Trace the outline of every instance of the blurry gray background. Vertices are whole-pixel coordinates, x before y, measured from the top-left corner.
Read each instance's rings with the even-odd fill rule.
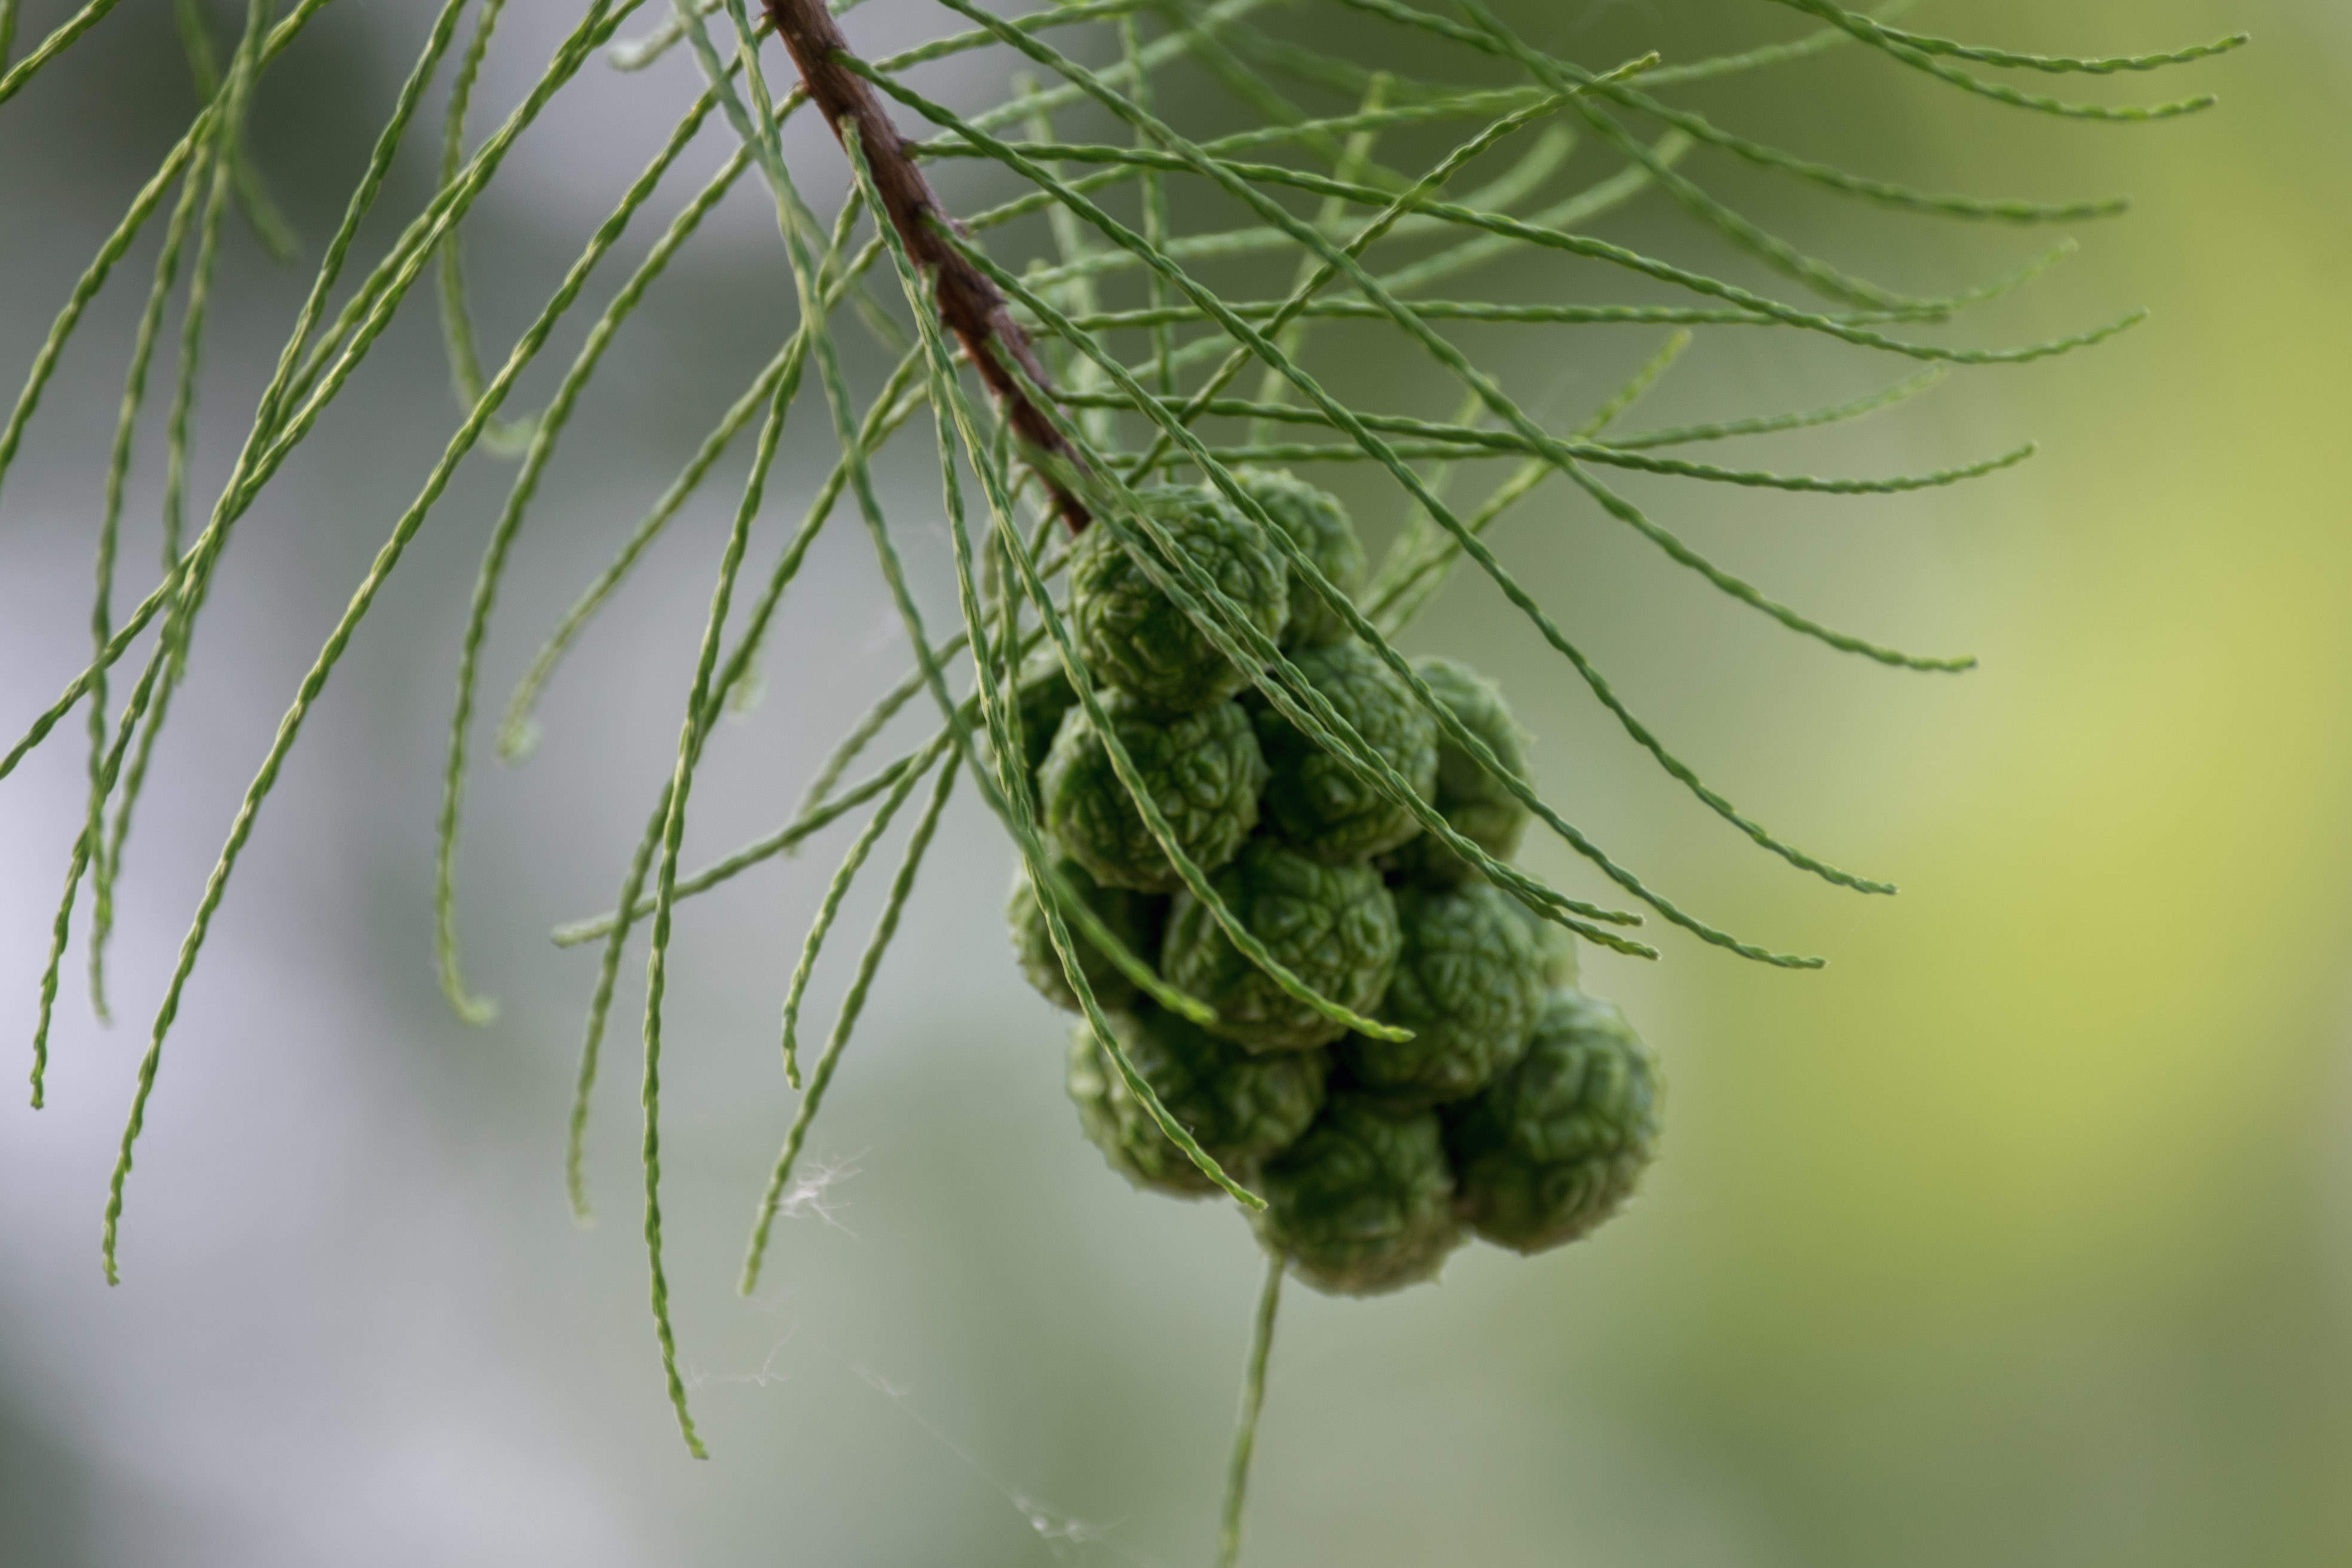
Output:
[[[1719,787],[1809,847],[1906,885],[1898,900],[1835,892],[1757,854],[1652,769],[1486,584],[1464,580],[1414,629],[1503,678],[1539,747],[1547,791],[1625,859],[1738,930],[1834,960],[1816,975],[1769,973],[1671,939],[1666,963],[1587,961],[1665,1057],[1670,1137],[1643,1200],[1601,1237],[1537,1261],[1463,1253],[1440,1285],[1366,1304],[1289,1295],[1261,1440],[1248,1560],[1353,1564],[1577,1563],[1593,1568],[2341,1563],[2352,1552],[2352,620],[2342,449],[2349,222],[2340,119],[2352,29],[2329,0],[2004,0],[1921,6],[1926,29],[2054,52],[2164,47],[2243,27],[2257,47],[2108,95],[2214,90],[2219,114],[2137,129],[2059,124],[1936,89],[1859,50],[1696,100],[1736,126],[1869,173],[1983,195],[2130,192],[2123,225],[2084,226],[2085,254],[1967,334],[1994,342],[2070,331],[2135,303],[2149,324],[2091,356],[1983,373],[1875,421],[1752,449],[1790,469],[1877,474],[2044,439],[2034,464],[1974,487],[1878,501],[1631,486],[1664,520],[1784,597],[1864,635],[1983,655],[1964,679],[1895,674],[1789,638],[1548,489],[1497,535],[1507,559]],[[98,1267],[98,1220],[146,1022],[241,792],[296,681],[458,416],[423,291],[239,529],[132,841],[114,958],[116,1027],[98,1027],[68,957],[48,1106],[0,1105],[0,1564],[1202,1562],[1208,1555],[1257,1256],[1235,1215],[1132,1193],[1109,1174],[1060,1091],[1063,1023],[1018,980],[997,910],[1013,865],[985,814],[961,798],[823,1120],[814,1153],[839,1180],[780,1229],[757,1300],[733,1294],[740,1240],[793,1102],[774,1061],[775,1009],[841,831],[681,911],[664,1122],[675,1308],[713,1459],[683,1455],[664,1397],[646,1305],[635,1156],[640,962],[625,968],[591,1149],[601,1225],[574,1229],[563,1208],[562,1130],[593,956],[547,944],[551,925],[604,908],[663,779],[740,451],[604,617],[543,711],[547,741],[526,768],[488,761],[478,727],[460,913],[472,977],[503,1014],[465,1027],[439,999],[430,963],[431,835],[456,644],[483,537],[511,468],[477,455],[450,489],[333,680],[265,815],[190,989],[141,1149],[110,1290]],[[613,349],[549,478],[509,580],[483,700],[493,710],[545,631],[780,339],[792,318],[771,218],[747,183]],[[0,113],[0,365],[26,366],[80,268],[184,123],[192,94],[162,5],[124,6]],[[0,729],[14,734],[85,658],[90,538],[151,229],[72,347],[0,500]],[[787,606],[762,706],[710,750],[690,863],[767,830],[867,697],[904,668],[871,552],[853,515],[837,518]],[[466,234],[486,353],[495,361],[696,88],[682,58],[636,78],[593,66],[520,144]],[[415,3],[331,7],[265,81],[254,144],[315,261],[430,11]],[[27,1034],[84,758],[69,733],[0,792],[0,1016]],[[1726,171],[1720,189],[1805,242],[1906,289],[1952,287],[2014,265],[2041,243],[2016,232],[1892,220]],[[1715,332],[1630,424],[1801,408],[1899,376],[1905,368],[1776,334]],[[273,269],[232,222],[205,381],[194,493],[208,504],[309,268]],[[1795,34],[1803,19],[1758,0],[1506,7],[1536,40],[1601,65],[1655,45],[1672,60]],[[1589,407],[1659,333],[1464,334],[1556,419]],[[1370,333],[1328,332],[1322,351],[1363,402],[1443,416],[1434,378]],[[952,610],[922,425],[894,449],[887,489],[943,625]],[[475,114],[486,128],[526,88],[573,7],[518,5],[502,26]],[[832,458],[811,389],[754,542],[772,553]],[[1720,264],[1719,251],[1654,195],[1601,231],[1677,258]],[[1508,297],[1663,298],[1568,262],[1477,281]],[[135,474],[120,608],[152,582],[159,445]],[[946,15],[920,0],[875,0],[850,19],[873,53],[934,35]],[[368,247],[429,191],[436,97],[404,150]],[[853,899],[812,1003],[821,1037],[884,878]],[[929,89],[968,105],[1004,91],[1005,60],[976,55],[931,71]],[[810,121],[788,143],[813,201],[841,186],[838,156]],[[1329,7],[1367,57],[1432,68],[1413,41]],[[1196,74],[1165,89],[1195,124],[1243,113]],[[588,323],[567,322],[516,404],[536,406]],[[1393,526],[1396,502],[1345,475],[1370,532]],[[688,153],[673,192],[724,156],[723,132]],[[1580,889],[1594,882],[1550,844],[1534,862]],[[66,12],[29,0],[19,48]],[[604,276],[635,260],[658,220],[642,219]]]

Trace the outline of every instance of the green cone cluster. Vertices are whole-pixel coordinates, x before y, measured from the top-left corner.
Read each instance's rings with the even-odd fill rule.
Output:
[[[1084,533],[1072,556],[1069,620],[1110,734],[1102,735],[1057,667],[1028,671],[1021,694],[1027,744],[1079,967],[1110,1026],[1104,1041],[1082,1015],[1070,1042],[1067,1084],[1087,1137],[1137,1185],[1192,1197],[1218,1190],[1151,1115],[1118,1058],[1216,1163],[1269,1200],[1258,1234],[1303,1279],[1327,1292],[1372,1295],[1431,1278],[1469,1234],[1528,1253],[1577,1239],[1621,1206],[1655,1151],[1663,1089],[1654,1060],[1614,1008],[1578,993],[1573,939],[1488,880],[1406,808],[1304,733],[1154,583],[1183,579],[1157,544],[1148,571],[1106,526]],[[1530,814],[1297,572],[1258,524],[1211,489],[1145,491],[1154,524],[1296,665],[1319,700],[1304,705],[1318,723],[1343,719],[1400,784],[1496,861],[1515,852]],[[1244,473],[1244,490],[1343,595],[1361,587],[1365,553],[1340,503],[1290,473]],[[1519,781],[1527,777],[1528,742],[1495,685],[1458,661],[1425,658],[1412,668],[1443,707]],[[1025,875],[1008,910],[1023,973],[1058,1007],[1081,1011]],[[1357,1032],[1279,984],[1234,938],[1228,920],[1319,997],[1412,1034],[1400,1042]],[[1137,972],[1206,1005],[1215,1019],[1198,1026],[1154,1001]],[[1192,894],[1161,834],[1197,867],[1223,911]]]

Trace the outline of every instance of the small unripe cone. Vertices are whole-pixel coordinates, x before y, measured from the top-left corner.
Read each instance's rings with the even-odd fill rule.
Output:
[[[1270,1205],[1255,1221],[1265,1242],[1286,1258],[1299,1278],[1327,1294],[1381,1294],[1434,1276],[1462,1237],[1452,1209],[1453,1181],[1435,1114],[1349,1089],[1332,1092],[1320,1117],[1296,1144],[1264,1167],[1259,1188]]]
[[[1259,739],[1272,771],[1264,811],[1291,846],[1330,861],[1343,861],[1393,849],[1422,832],[1413,815],[1254,695],[1250,704],[1257,719]],[[1427,800],[1433,793],[1438,756],[1436,722],[1419,704],[1408,686],[1361,643],[1351,641],[1297,652],[1293,661],[1308,681],[1417,795]]]
[[[1516,851],[1530,816],[1529,809],[1462,746],[1441,730],[1437,737],[1435,781],[1432,803],[1454,831],[1479,846],[1496,860],[1507,861]],[[1414,661],[1413,669],[1467,731],[1485,742],[1512,775],[1525,782],[1531,775],[1527,753],[1529,738],[1512,715],[1497,686],[1458,660],[1432,657]],[[1473,867],[1433,834],[1410,840],[1384,859],[1383,865],[1413,880],[1458,881],[1476,875]]]
[[[1049,648],[1032,658],[1024,668],[1016,697],[1026,767],[1032,777],[1044,763],[1066,712],[1076,706],[1078,700],[1056,651]]]
[[[1212,887],[1242,925],[1308,986],[1350,1010],[1366,1014],[1389,986],[1400,943],[1394,903],[1376,870],[1363,862],[1337,866],[1324,863],[1263,835],[1250,840],[1235,861],[1212,878]],[[1207,1004],[1218,1015],[1213,1031],[1254,1051],[1303,1049],[1328,1044],[1346,1028],[1285,993],[1229,940],[1208,908],[1187,894],[1176,896],[1162,952],[1162,973],[1176,987]]]
[[[1068,1012],[1082,1010],[1052,942],[1044,910],[1024,869],[1017,873],[1006,912],[1016,957],[1024,976],[1048,1001]],[[1156,960],[1167,910],[1167,900],[1120,889],[1101,887],[1075,861],[1062,860],[1057,868],[1066,885],[1148,965]],[[1071,923],[1069,933],[1075,944],[1079,966],[1100,1006],[1116,1009],[1132,1005],[1139,994],[1135,984]]]
[[[1134,1012],[1108,1014],[1114,1034],[1130,1061],[1171,1113],[1229,1173],[1242,1178],[1304,1134],[1324,1101],[1330,1058],[1320,1051],[1254,1056],[1147,1002]],[[1139,1185],[1182,1196],[1204,1196],[1221,1190],[1167,1136],[1134,1095],[1083,1017],[1073,1028],[1067,1086],[1087,1135],[1113,1167]]]
[[[1206,872],[1231,861],[1256,825],[1267,770],[1250,717],[1233,700],[1183,714],[1158,711],[1120,692],[1107,691],[1100,707],[1182,850]],[[1183,884],[1114,766],[1103,739],[1083,708],[1073,707],[1066,714],[1039,778],[1045,824],[1062,850],[1083,864],[1100,883],[1148,891],[1173,891]]]
[[[1251,681],[1251,673],[1227,660],[1197,626],[1154,584],[1108,526],[1099,522],[1081,535],[1071,554],[1069,616],[1078,652],[1094,677],[1164,710],[1182,711],[1209,707],[1233,697]],[[1287,622],[1288,568],[1258,525],[1209,489],[1161,488],[1141,492],[1142,502],[1179,551],[1199,566],[1268,638],[1277,638]],[[1173,564],[1161,563],[1171,580],[1183,581]]]
[[[1542,996],[1542,960],[1529,923],[1514,910],[1511,897],[1482,880],[1450,887],[1398,889],[1395,897],[1402,945],[1393,979],[1377,1016],[1415,1031],[1412,1039],[1393,1042],[1351,1034],[1340,1047],[1343,1059],[1360,1082],[1370,1089],[1429,1104],[1468,1098],[1521,1056],[1536,1021]]]
[[[1664,1086],[1655,1059],[1614,1006],[1565,989],[1552,993],[1524,1058],[1452,1116],[1445,1137],[1458,1174],[1457,1210],[1483,1238],[1527,1254],[1577,1240],[1615,1213],[1633,1190],[1657,1149]]]
[[[1534,913],[1514,898],[1511,907],[1528,922],[1536,946],[1538,979],[1546,993],[1562,988],[1574,989],[1580,982],[1580,963],[1574,937],[1565,927]]]
[[[1235,475],[1241,487],[1343,595],[1352,599],[1361,587],[1366,567],[1365,551],[1346,510],[1335,497],[1285,470],[1244,469]],[[1282,640],[1286,649],[1315,647],[1343,640],[1350,635],[1346,621],[1325,603],[1310,584],[1294,570],[1290,577],[1288,626]]]

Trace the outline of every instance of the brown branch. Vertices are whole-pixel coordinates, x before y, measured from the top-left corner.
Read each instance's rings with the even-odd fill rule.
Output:
[[[1006,360],[1015,363],[1031,384],[1050,393],[1052,384],[1002,293],[983,273],[942,241],[934,225],[952,223],[868,82],[839,62],[851,51],[823,0],[763,0],[767,16],[791,53],[806,91],[840,139],[845,124],[855,126],[887,216],[913,259],[932,275],[939,317],[958,338],[1017,436],[1031,447],[1078,467],[1079,458],[1008,369]],[[1087,528],[1091,517],[1081,501],[1041,468],[1039,472],[1073,534]]]

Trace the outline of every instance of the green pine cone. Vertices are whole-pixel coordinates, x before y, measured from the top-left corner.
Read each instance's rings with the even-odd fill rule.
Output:
[[[1016,874],[1006,913],[1019,967],[1034,988],[1055,1005],[1071,1013],[1082,1010],[1053,944],[1043,907],[1033,891],[1025,868]],[[1057,868],[1069,888],[1146,963],[1155,961],[1165,921],[1168,900],[1121,889],[1102,887],[1076,862],[1064,859]],[[1131,979],[1071,924],[1070,935],[1076,945],[1079,967],[1100,1005],[1108,1010],[1134,1005],[1140,994]]]
[[[1255,1057],[1148,1003],[1135,1012],[1107,1015],[1120,1046],[1166,1109],[1228,1173],[1241,1179],[1303,1135],[1323,1103],[1330,1058],[1321,1051]],[[1084,1018],[1073,1027],[1067,1084],[1087,1135],[1113,1167],[1137,1184],[1181,1196],[1207,1195],[1220,1189],[1168,1138],[1126,1082]]]
[[[1340,1047],[1342,1060],[1366,1089],[1425,1104],[1450,1102],[1472,1096],[1522,1055],[1541,1007],[1543,962],[1528,922],[1513,911],[1511,897],[1485,881],[1437,888],[1405,886],[1394,893],[1402,945],[1395,974],[1377,1016],[1414,1030],[1414,1038],[1398,1043],[1352,1034]]]
[[[1327,1294],[1380,1294],[1434,1277],[1447,1254],[1464,1238],[1451,1205],[1454,1185],[1436,1115],[1353,1090],[1331,1093],[1321,1115],[1298,1142],[1265,1166],[1259,1188],[1270,1206],[1255,1221],[1265,1242],[1287,1260],[1299,1278]]]
[[[1260,742],[1274,773],[1265,793],[1265,813],[1292,846],[1327,860],[1345,861],[1393,849],[1422,832],[1413,816],[1307,738],[1277,712],[1253,697]],[[1438,768],[1438,727],[1404,682],[1360,642],[1351,641],[1298,651],[1293,659],[1308,681],[1420,796],[1432,798]]]
[[[1235,476],[1241,487],[1340,593],[1352,599],[1361,588],[1367,564],[1364,549],[1347,512],[1337,498],[1284,470],[1244,469]],[[1286,649],[1317,647],[1343,640],[1351,634],[1344,619],[1329,607],[1304,578],[1293,572],[1289,581],[1289,619],[1282,643]]]
[[[1656,1152],[1664,1088],[1656,1060],[1613,1005],[1564,989],[1552,993],[1524,1058],[1453,1117],[1445,1136],[1459,1176],[1458,1211],[1482,1237],[1528,1255],[1578,1239],[1616,1213]]]
[[[1206,872],[1231,861],[1256,825],[1267,770],[1250,717],[1233,700],[1188,713],[1165,714],[1120,691],[1106,690],[1101,706],[1184,852]],[[1045,819],[1061,851],[1082,863],[1099,883],[1147,891],[1174,891],[1183,883],[1112,765],[1109,752],[1083,707],[1066,710],[1039,777]]]
[[[1161,708],[1180,711],[1209,707],[1234,696],[1250,683],[1252,674],[1226,659],[1180,608],[1153,584],[1108,527],[1090,527],[1080,537],[1071,554],[1070,618],[1079,653],[1089,671],[1104,681]],[[1146,507],[1173,542],[1269,638],[1278,638],[1287,622],[1288,568],[1257,525],[1212,491],[1198,488],[1160,488],[1141,492]]]
[[[1235,861],[1212,879],[1213,888],[1244,927],[1307,984],[1343,1006],[1366,1014],[1389,986],[1400,943],[1394,903],[1376,870],[1363,862],[1333,867],[1262,835],[1250,840]],[[1346,1030],[1284,992],[1230,942],[1209,909],[1187,894],[1179,894],[1171,912],[1161,972],[1176,987],[1207,1004],[1219,1016],[1213,1031],[1254,1051],[1302,1050],[1328,1043]]]
[[[1055,649],[1048,648],[1029,659],[1023,670],[1016,698],[1027,772],[1033,778],[1045,761],[1066,713],[1077,705],[1077,698]]]
[[[1511,906],[1528,924],[1536,944],[1538,979],[1545,991],[1576,987],[1580,978],[1580,964],[1573,934],[1563,926],[1537,915],[1513,898]]]
[[[1471,755],[1441,730],[1438,736],[1435,789],[1431,802],[1454,829],[1499,860],[1508,860],[1515,852],[1531,815],[1528,808]],[[1531,776],[1527,754],[1530,738],[1514,719],[1496,685],[1459,661],[1432,656],[1414,661],[1413,668],[1466,729],[1485,742],[1507,768],[1522,782]],[[1383,864],[1411,879],[1427,882],[1460,881],[1477,874],[1472,866],[1433,835],[1424,835],[1398,848]]]
[[[1123,1147],[1118,1121],[1109,1098],[1110,1082],[1117,1070],[1097,1047],[1087,1022],[1081,1017],[1074,1026],[1066,1054],[1066,1091],[1078,1111],[1081,1129],[1087,1141],[1101,1150],[1121,1173],[1134,1179],[1133,1173],[1121,1164],[1114,1152]],[[1123,1016],[1114,1010],[1106,1016],[1115,1020]]]

